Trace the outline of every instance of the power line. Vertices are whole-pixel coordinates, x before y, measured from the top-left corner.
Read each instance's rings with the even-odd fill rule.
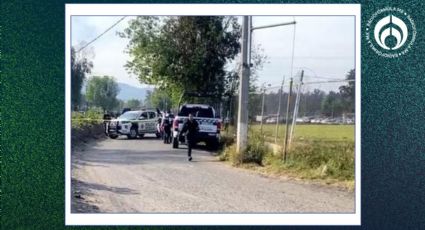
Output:
[[[355,82],[355,80],[332,80],[328,81],[324,81],[308,82],[304,82],[303,85],[316,84],[332,83],[348,82]]]
[[[314,76],[311,76],[307,75],[307,77],[314,78],[322,79],[333,80],[346,80],[342,78],[325,77],[323,76],[316,76],[318,75]]]
[[[349,56],[296,56],[297,59],[352,59],[355,57]],[[270,59],[276,59],[274,60],[283,59],[290,59],[293,57],[289,56],[270,56],[269,55]]]
[[[353,82],[356,80],[340,79],[331,79],[333,80],[323,81],[319,81],[303,82],[302,85],[319,84],[334,83],[349,82]],[[266,91],[274,89],[277,89],[281,87],[281,85],[272,85],[270,86],[265,88]],[[297,85],[295,82],[294,85]]]
[[[123,17],[116,22],[102,33],[95,38],[91,41],[85,45],[77,51],[75,52],[77,53],[89,46],[90,44],[94,42],[110,30],[118,24],[128,16],[125,16]]]

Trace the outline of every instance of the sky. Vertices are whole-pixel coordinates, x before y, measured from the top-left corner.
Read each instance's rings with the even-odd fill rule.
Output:
[[[255,30],[252,35],[254,47],[259,45],[264,49],[264,53],[268,58],[263,68],[258,74],[257,86],[263,84],[275,86],[279,86],[285,76],[286,86],[292,72],[295,81],[299,81],[301,68],[305,71],[304,82],[328,81],[330,79],[344,79],[347,72],[355,67],[355,20],[353,16],[299,16],[295,17],[273,16],[254,16],[253,21],[253,26],[269,25],[282,22],[297,21],[296,27],[292,25],[265,29]],[[148,87],[139,83],[136,77],[128,73],[124,67],[129,57],[124,51],[128,43],[127,39],[119,37],[116,33],[123,30],[128,26],[128,22],[135,17],[127,17],[112,29],[95,41],[83,51],[88,52],[93,64],[92,75],[105,75],[114,76],[117,81],[138,87]],[[123,17],[111,16],[73,16],[71,20],[71,46],[77,46],[84,42],[90,42]],[[341,83],[320,83],[322,84],[306,85],[306,89],[313,88],[319,88],[323,90],[337,90]],[[294,48],[294,55],[292,66],[292,52]],[[229,63],[228,68],[232,68],[233,64]],[[295,29],[295,43],[293,38]]]

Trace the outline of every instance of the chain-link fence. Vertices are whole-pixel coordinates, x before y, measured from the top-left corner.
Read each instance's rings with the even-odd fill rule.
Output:
[[[276,85],[264,84],[255,91],[250,93],[249,98],[249,106],[248,111],[249,123],[248,127],[251,132],[258,132],[262,134],[266,142],[278,145],[284,147],[286,141],[289,147],[295,144],[315,142],[347,142],[354,144],[354,126],[355,122],[354,109],[354,80],[321,78],[316,76],[303,76],[302,84],[299,73],[294,79],[292,85],[292,91],[290,80],[288,80],[282,85]],[[237,95],[222,101],[221,107],[221,113],[224,123],[228,122],[229,126],[234,128],[229,131],[235,132],[237,124],[238,99]]]

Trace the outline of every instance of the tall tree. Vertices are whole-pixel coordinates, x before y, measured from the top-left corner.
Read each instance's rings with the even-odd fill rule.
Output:
[[[340,93],[342,97],[344,104],[344,110],[347,112],[354,112],[355,102],[355,81],[352,80],[355,80],[355,69],[351,69],[347,74],[346,76],[346,80],[350,80],[347,85],[339,87]]]
[[[327,96],[326,94],[326,96],[322,102],[322,113],[327,116],[335,117],[336,116],[340,116],[342,113],[343,108],[343,104],[341,99],[341,95],[339,93],[332,91],[331,90]]]
[[[261,71],[264,65],[268,60],[268,56],[264,54],[264,50],[261,46],[261,44],[252,46],[251,61],[250,73],[249,84],[249,117],[251,120],[256,118],[254,117],[259,114],[261,110],[261,98],[262,100],[260,89],[257,85],[259,71]],[[226,81],[225,95],[230,98],[236,94],[238,89],[241,70],[241,63],[242,62],[238,61],[233,71],[229,72]],[[232,103],[229,100],[226,104]]]
[[[141,105],[141,101],[137,99],[131,99],[127,101],[126,106],[126,107],[130,108],[134,110],[134,109],[138,109]]]
[[[119,92],[119,87],[114,78],[109,76],[105,76],[101,77],[97,76],[94,76],[88,79],[87,85],[86,98],[88,102],[92,105],[97,106],[101,108],[105,111],[110,111],[116,108],[116,107],[120,105],[116,97]]]
[[[167,111],[174,107],[173,106],[174,104],[166,90],[160,89],[156,89],[153,91],[147,91],[149,92],[146,97],[147,102],[150,106],[151,107],[157,108],[161,110],[166,111]]]
[[[81,89],[84,81],[87,75],[87,74],[91,73],[91,70],[93,66],[92,62],[88,60],[88,58],[83,54],[85,53],[76,53],[75,49],[73,46],[71,49],[71,101],[73,109],[74,110],[76,110],[81,103]]]
[[[119,35],[130,39],[127,49],[131,59],[126,65],[128,70],[139,77],[140,82],[147,84],[154,84],[168,92],[176,103],[183,91],[193,91],[213,94],[220,98],[224,94],[227,74],[224,68],[227,61],[234,59],[240,50],[239,40],[241,36],[240,26],[237,21],[236,17],[212,16],[148,17],[143,16],[131,21],[128,27]]]

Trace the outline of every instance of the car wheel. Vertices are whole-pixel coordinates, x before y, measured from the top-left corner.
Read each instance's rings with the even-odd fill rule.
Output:
[[[177,149],[179,147],[178,138],[173,138],[173,148]]]
[[[137,134],[138,136],[137,132],[136,127],[132,127],[130,130],[130,134],[128,135],[127,135],[129,139],[133,139],[137,138]]]
[[[111,134],[108,136],[112,139],[115,139],[119,136],[117,135]]]
[[[157,138],[160,138],[161,136],[161,134],[157,132],[156,135]]]

